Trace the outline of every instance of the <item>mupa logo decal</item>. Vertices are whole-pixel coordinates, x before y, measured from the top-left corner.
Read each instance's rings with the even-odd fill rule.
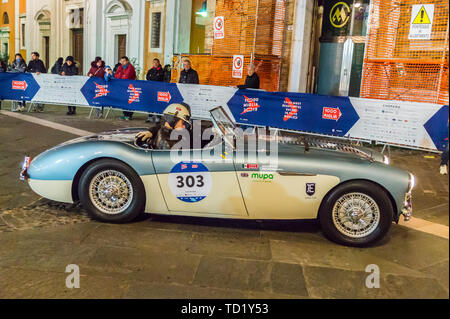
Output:
[[[255,98],[251,99],[244,95],[245,102],[244,103],[244,111],[240,114],[242,115],[249,112],[257,111],[257,109],[261,106],[257,103],[259,99],[257,98]]]
[[[100,97],[107,96],[108,93],[111,93],[107,90],[108,86],[106,85],[99,85],[98,83],[94,82],[94,83],[96,86],[95,92],[96,94],[94,98],[95,99],[99,98]]]

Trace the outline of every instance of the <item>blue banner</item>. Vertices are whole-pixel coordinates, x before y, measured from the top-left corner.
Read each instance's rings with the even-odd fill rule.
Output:
[[[134,80],[136,81],[114,79],[108,82],[101,78],[78,76],[74,77],[42,74],[10,73],[0,73],[0,99],[31,101],[41,103],[118,108],[123,110],[153,113],[161,113],[171,103],[187,102],[191,107],[194,118],[209,118],[209,110],[221,105],[237,123],[249,125],[266,126],[287,130],[294,130],[309,133],[369,140],[418,148],[443,150],[448,140],[448,120],[449,106],[426,103],[378,100],[348,97],[325,96],[301,93],[283,92],[268,92],[260,90],[239,90],[235,88],[215,86],[181,84]]]

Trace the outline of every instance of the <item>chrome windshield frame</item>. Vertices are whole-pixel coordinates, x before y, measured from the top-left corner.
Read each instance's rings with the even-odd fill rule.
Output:
[[[216,129],[221,136],[224,141],[225,141],[234,151],[236,147],[235,144],[236,136],[234,132],[233,131],[237,127],[230,117],[225,111],[221,105],[217,107],[210,110],[211,118],[213,124]],[[227,132],[227,128],[219,126],[220,121],[215,118],[213,112],[221,112],[224,117],[230,122],[225,124],[230,124],[232,127],[232,131]],[[229,134],[226,133],[230,133],[233,137],[231,141],[229,138]]]

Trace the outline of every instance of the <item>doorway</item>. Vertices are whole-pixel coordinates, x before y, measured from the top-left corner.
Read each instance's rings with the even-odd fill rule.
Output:
[[[45,36],[43,37],[44,43],[44,57],[45,67],[48,69],[50,65],[49,54],[50,56],[50,40],[49,36]]]
[[[116,57],[116,61],[119,61],[120,58],[127,55],[127,38],[126,34],[120,34],[116,36],[116,44],[117,42],[116,52],[117,56]]]
[[[322,31],[320,39],[320,49],[317,93],[325,95],[359,97],[361,83],[366,37],[370,0],[336,0],[332,1],[322,1],[323,10]]]
[[[77,64],[79,69],[79,73],[81,72],[82,74],[83,70],[83,53],[84,49],[83,44],[83,29],[72,29],[72,52],[74,59],[75,60]]]

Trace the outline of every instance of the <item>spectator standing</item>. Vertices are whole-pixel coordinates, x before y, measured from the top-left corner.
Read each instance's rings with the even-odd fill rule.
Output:
[[[184,68],[181,72],[180,76],[179,83],[188,84],[199,84],[198,72],[191,68],[191,63],[189,59],[185,59],[183,63]]]
[[[241,89],[249,89],[247,88],[255,89],[259,89],[260,87],[260,81],[259,77],[256,72],[256,66],[253,64],[249,64],[247,68],[247,74],[246,78],[245,83],[244,85],[239,85],[238,88]]]
[[[21,73],[25,73],[27,68],[27,65],[25,61],[20,53],[18,53],[15,55],[15,59],[11,64],[8,71],[10,72]],[[25,100],[17,102],[19,103],[19,110],[22,111],[25,109],[26,104]]]
[[[47,70],[42,60],[40,60],[40,56],[38,52],[32,52],[31,57],[31,61],[29,61],[26,72],[39,74],[43,73],[47,73]],[[38,103],[40,104],[36,104],[36,110],[39,112],[43,112],[44,108],[43,104]]]
[[[47,73],[47,70],[42,60],[40,60],[40,56],[38,52],[32,52],[31,57],[31,61],[29,61],[26,71],[26,72],[39,74],[42,73]]]
[[[62,57],[59,57],[51,69],[51,73],[54,74],[61,74],[62,70],[62,68],[64,60]]]
[[[67,56],[66,61],[62,67],[61,75],[64,76],[73,76],[78,75],[78,69],[75,64],[73,56]],[[74,106],[68,106],[68,110],[67,115],[75,115],[76,113],[76,107]]]
[[[120,59],[120,65],[117,70],[115,74],[115,78],[118,79],[136,80],[136,74],[134,66],[130,63],[128,57],[124,56]],[[133,112],[125,111],[123,111],[123,117],[121,117],[121,119],[126,120],[132,120],[133,114]]]
[[[115,78],[114,75],[113,71],[110,66],[106,66],[105,68],[105,72],[104,77],[105,81],[108,82],[114,79]]]
[[[117,64],[115,64],[113,71],[113,75],[115,75],[118,69],[121,65],[120,60],[119,61]]]
[[[102,61],[101,57],[96,57],[94,61],[91,62],[91,67],[88,73],[88,76],[91,77],[95,77],[104,78],[105,70],[104,71],[105,66],[105,62],[103,61]]]
[[[151,81],[162,82],[164,81],[164,70],[160,63],[159,59],[155,58],[153,61],[153,66],[147,73],[146,77],[147,81]],[[156,123],[159,119],[157,115],[151,115],[149,114],[148,118],[146,121],[146,123],[152,122],[153,118]]]
[[[7,70],[6,64],[1,60],[0,61],[0,73],[5,73]],[[0,111],[1,109],[2,101],[0,98]]]
[[[96,77],[101,78],[103,79],[105,75],[105,63],[102,59],[101,57],[96,57],[94,61],[91,62],[91,67],[88,73],[89,78],[90,77]],[[96,108],[97,116],[97,118],[101,118],[103,115],[104,108],[102,105],[101,109]]]

